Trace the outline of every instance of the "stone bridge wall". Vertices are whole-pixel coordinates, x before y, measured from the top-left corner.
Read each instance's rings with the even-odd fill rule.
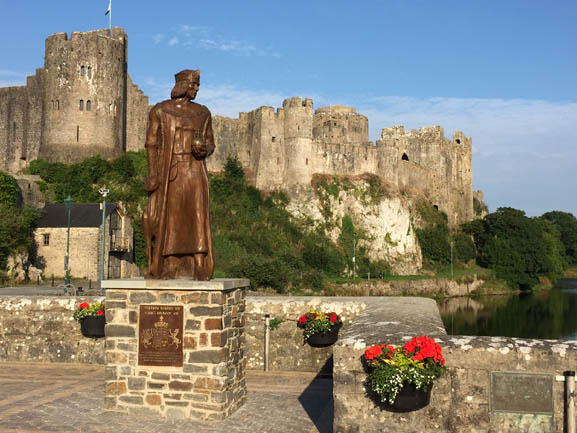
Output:
[[[324,367],[330,372],[334,354],[333,378],[334,382],[334,433],[381,432],[385,424],[397,432],[519,432],[563,432],[564,383],[556,380],[563,372],[577,368],[577,341],[539,340],[493,337],[447,336],[435,302],[430,299],[409,297],[259,297],[247,297],[246,330],[247,369],[263,369],[265,314],[284,320],[270,335],[270,370],[321,371]],[[89,340],[80,335],[79,325],[72,319],[73,308],[81,301],[93,302],[93,298],[35,297],[1,296],[0,301],[0,361],[28,361],[104,363],[104,340]],[[360,361],[364,350],[372,344],[381,343],[401,344],[410,337],[423,334],[432,336],[442,345],[448,368],[444,376],[434,384],[430,405],[416,412],[397,414],[381,410],[366,396],[363,383],[367,376]],[[501,372],[550,375],[553,389],[553,410],[552,414],[494,412],[491,407],[491,372]],[[301,331],[296,328],[296,319],[311,307],[335,312],[342,316],[344,324],[339,341],[333,348],[313,349],[303,344]]]

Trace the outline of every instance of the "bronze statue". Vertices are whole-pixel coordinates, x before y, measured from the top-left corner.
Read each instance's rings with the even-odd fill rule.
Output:
[[[146,243],[149,271],[146,277],[164,279],[190,277],[199,280],[208,280],[212,277],[214,266],[209,211],[209,185],[205,158],[214,152],[214,141],[210,111],[204,106],[194,102],[199,86],[199,70],[184,70],[175,75],[176,82],[171,94],[171,99],[155,105],[150,112],[146,143],[148,166],[148,176],[145,188],[149,193],[148,204],[142,220]]]

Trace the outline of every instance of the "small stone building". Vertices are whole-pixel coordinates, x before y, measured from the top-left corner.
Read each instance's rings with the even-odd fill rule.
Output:
[[[101,204],[97,203],[92,204],[71,204],[70,216],[69,267],[71,277],[87,279],[95,281],[100,278],[102,233],[102,213]],[[104,279],[117,278],[125,278],[138,275],[138,269],[134,263],[133,230],[130,220],[125,214],[121,205],[114,203],[108,203],[106,207],[106,221],[104,267]],[[35,234],[35,240],[37,248],[37,253],[45,278],[61,278],[65,277],[64,264],[66,251],[67,225],[68,218],[65,203],[45,204]]]

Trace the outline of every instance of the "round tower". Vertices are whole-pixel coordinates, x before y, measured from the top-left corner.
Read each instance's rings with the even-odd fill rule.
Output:
[[[313,123],[313,133],[314,139],[325,143],[344,144],[359,144],[368,142],[368,119],[364,115],[358,114],[354,108],[337,105],[322,107],[315,111]]]
[[[126,115],[125,111],[127,71],[126,60],[126,35],[122,28],[113,28],[111,32],[107,29],[82,33],[73,31],[68,39],[66,33],[55,34],[46,39],[43,106],[45,112],[39,158],[68,163],[77,162],[87,157],[98,154],[109,159],[119,155],[125,147]]]

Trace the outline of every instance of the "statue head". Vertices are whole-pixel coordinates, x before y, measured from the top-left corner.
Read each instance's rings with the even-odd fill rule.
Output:
[[[186,97],[192,100],[195,99],[196,95],[198,91],[200,78],[200,70],[183,70],[175,75],[175,85],[171,93],[171,98],[173,99],[182,98]]]

